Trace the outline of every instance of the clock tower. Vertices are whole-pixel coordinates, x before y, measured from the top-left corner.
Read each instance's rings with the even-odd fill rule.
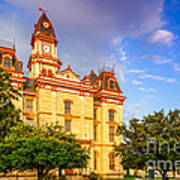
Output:
[[[57,54],[57,46],[58,42],[55,35],[54,29],[51,22],[45,12],[43,12],[34,28],[34,32],[32,36],[31,43],[32,49],[32,53],[30,57],[28,65],[30,78],[36,78],[42,75],[45,76],[53,76],[57,72],[60,70],[62,62],[58,59]]]

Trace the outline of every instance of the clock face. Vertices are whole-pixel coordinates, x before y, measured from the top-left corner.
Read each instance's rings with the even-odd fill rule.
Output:
[[[45,53],[49,53],[50,51],[50,46],[48,45],[43,45],[43,50]]]
[[[49,28],[50,25],[49,24],[46,20],[45,22],[44,20],[43,25],[45,29]]]

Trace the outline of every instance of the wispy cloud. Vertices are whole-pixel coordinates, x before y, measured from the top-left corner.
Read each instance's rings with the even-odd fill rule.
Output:
[[[174,71],[180,71],[180,64],[175,64],[173,65]]]
[[[150,36],[149,41],[151,43],[158,43],[167,45],[171,45],[173,41],[175,38],[173,33],[167,30],[166,30],[161,29],[157,30]]]
[[[167,78],[166,81],[170,83],[175,83],[176,81],[176,79],[172,78]]]
[[[124,115],[125,119],[129,120],[138,116],[139,112],[143,110],[145,107],[145,103],[138,103],[136,104],[130,104],[127,106],[125,106],[125,114]]]
[[[120,45],[123,39],[122,37],[118,36],[112,39],[112,43],[115,47],[116,46]]]
[[[142,59],[152,60],[155,64],[168,64],[172,62],[172,59],[168,58],[164,58],[158,55],[148,54],[147,55],[143,55],[139,57]]]
[[[164,78],[160,76],[148,74],[145,74],[139,77],[144,78],[148,78],[156,80],[164,80]]]
[[[145,72],[145,70],[141,69],[131,69],[127,71],[130,73],[140,74]]]
[[[163,81],[170,83],[175,83],[176,81],[176,79],[174,78],[167,78],[160,76],[148,74],[144,74],[139,77],[145,79],[148,78],[150,79]]]
[[[136,85],[142,85],[143,83],[139,81],[135,80],[132,80],[132,83]]]
[[[127,54],[123,47],[119,47],[118,49],[117,47],[117,51],[121,61],[123,61],[127,60]]]
[[[154,88],[148,88],[140,87],[139,89],[140,91],[151,92],[155,92]]]

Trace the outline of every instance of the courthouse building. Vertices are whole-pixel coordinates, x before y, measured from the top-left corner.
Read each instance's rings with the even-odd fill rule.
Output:
[[[53,123],[57,122],[64,127],[65,132],[75,134],[77,139],[86,147],[90,149],[90,158],[86,172],[88,173],[92,171],[104,176],[115,177],[122,175],[123,171],[118,159],[115,155],[113,148],[114,143],[122,141],[122,137],[115,137],[115,131],[117,126],[122,124],[123,118],[123,103],[126,98],[122,95],[122,91],[116,78],[112,68],[102,67],[97,75],[93,70],[82,78],[72,70],[71,65],[69,65],[64,69],[61,68],[63,63],[57,56],[57,47],[58,43],[53,26],[45,12],[43,12],[34,28],[31,41],[32,51],[28,63],[29,77],[24,77],[23,74],[22,62],[18,60],[15,49],[1,45],[0,46],[0,67],[4,68],[7,71],[12,73],[13,85],[15,87],[21,88],[21,93],[22,95],[16,105],[22,112],[22,118],[24,122],[37,127],[41,127],[45,123]]]

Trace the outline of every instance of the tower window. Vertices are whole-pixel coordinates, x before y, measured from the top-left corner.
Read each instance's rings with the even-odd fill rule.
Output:
[[[33,112],[33,100],[31,99],[27,99],[26,102],[26,112]]]
[[[114,121],[114,111],[113,110],[109,110],[109,121]]]
[[[6,68],[10,69],[11,65],[11,60],[9,58],[5,58],[4,61],[4,68]]]
[[[70,132],[71,130],[71,121],[69,120],[65,120],[65,130],[66,132]]]
[[[113,153],[112,152],[109,156],[109,168],[110,170],[114,170],[115,168],[115,154]]]
[[[111,126],[109,128],[109,138],[110,142],[114,141],[114,128],[115,127]]]
[[[110,81],[110,89],[114,89],[114,81]]]
[[[66,113],[70,114],[71,112],[71,102],[67,101],[66,101],[64,105],[65,107],[65,114],[68,114]]]
[[[97,138],[97,125],[94,125],[94,139],[96,142]]]

